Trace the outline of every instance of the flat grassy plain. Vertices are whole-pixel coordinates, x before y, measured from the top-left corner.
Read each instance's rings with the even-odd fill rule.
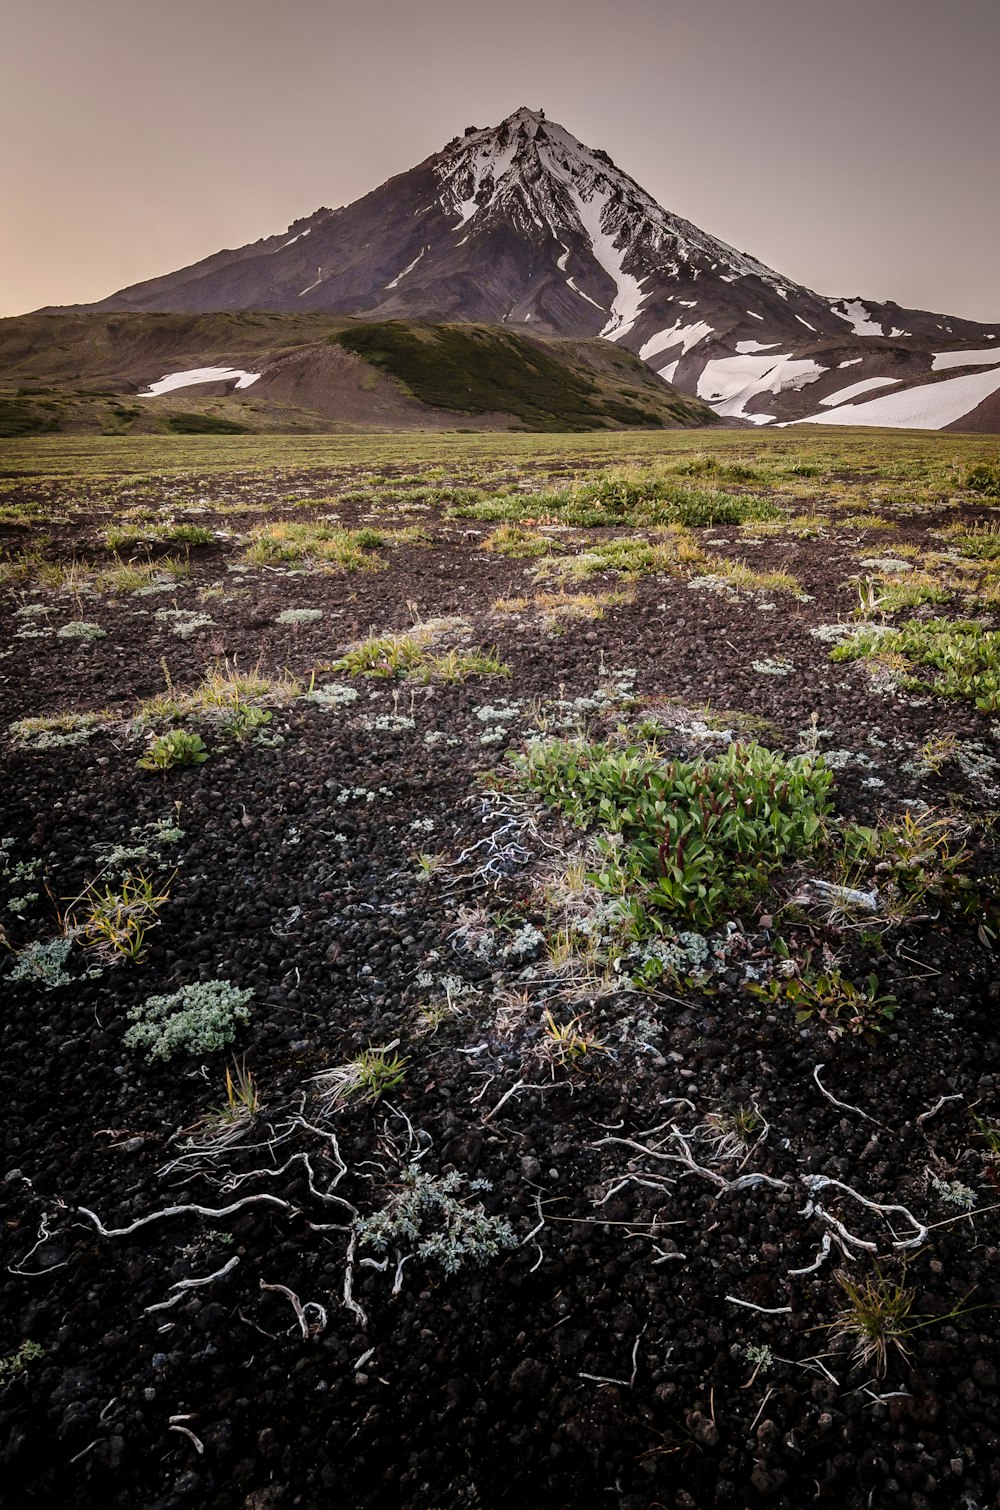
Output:
[[[1000,438],[807,430],[536,435],[42,437],[6,444],[0,464],[0,723],[4,768],[0,846],[0,1090],[6,1103],[0,1409],[11,1505],[214,1507],[648,1507],[989,1504],[996,1498],[1000,1280],[1000,984]]]

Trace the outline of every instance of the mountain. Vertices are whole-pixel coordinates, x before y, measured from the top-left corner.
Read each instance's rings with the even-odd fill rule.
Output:
[[[588,148],[541,112],[522,107],[494,128],[471,128],[421,163],[343,209],[319,209],[282,233],[121,291],[91,308],[101,311],[320,311],[379,320],[469,321],[524,327],[543,334],[603,338],[635,352],[670,384],[707,401],[719,416],[754,425],[793,420],[1000,429],[1000,327],[850,297],[828,298],[799,285],[662,208],[602,151]]]

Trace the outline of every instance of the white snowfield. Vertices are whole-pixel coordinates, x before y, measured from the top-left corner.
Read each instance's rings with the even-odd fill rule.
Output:
[[[920,385],[860,403],[805,417],[791,423],[806,423],[938,430],[961,420],[994,393],[1000,391],[1000,369],[995,368],[987,372],[970,374]]]
[[[858,357],[856,358],[848,359],[840,362],[837,367],[841,369],[856,365],[859,365],[864,361],[864,357]]]
[[[883,334],[881,325],[875,322],[869,310],[859,299],[851,301],[841,301],[839,305],[835,303],[830,306],[832,313],[851,324],[854,334],[859,336],[866,335],[879,336]]]
[[[746,406],[756,395],[767,393],[776,394],[787,388],[799,389],[823,375],[828,369],[810,359],[794,360],[790,353],[777,356],[745,355],[711,360],[707,362],[698,380],[697,392],[719,415],[743,418],[759,425],[771,423],[777,418],[772,414],[746,413]]]
[[[966,351],[954,351],[934,354],[931,370],[936,371],[969,365],[1000,364],[1000,348],[995,347],[983,349]]]
[[[248,388],[260,378],[261,373],[252,373],[241,369],[217,367],[206,367],[166,375],[149,386],[147,391],[136,395],[141,398],[157,396],[180,388],[208,383],[237,379],[235,386],[238,390]]]
[[[678,318],[673,326],[656,333],[641,346],[639,353],[640,358],[644,360],[650,359],[680,344],[683,355],[713,332],[713,328],[704,321],[699,321],[683,326]]]
[[[781,343],[762,343],[751,339],[736,342],[736,351],[742,355],[771,350],[775,349]]]
[[[902,379],[882,377],[876,377],[869,379],[861,380],[842,388],[819,400],[820,404],[824,406],[830,406],[846,402],[864,393],[880,387],[898,384]]]
[[[666,366],[658,371],[658,375],[667,383],[672,383],[676,373],[679,363],[679,359],[670,363]]]

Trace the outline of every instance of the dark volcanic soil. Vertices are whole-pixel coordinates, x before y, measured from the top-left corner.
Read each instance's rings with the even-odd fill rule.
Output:
[[[54,938],[114,845],[149,845],[149,826],[170,817],[181,831],[140,863],[170,894],[143,960],[103,966],[74,946],[60,986],[4,979],[0,1030],[4,1152],[0,1431],[4,1506],[162,1510],[517,1507],[981,1507],[1000,1504],[999,1173],[988,1131],[1000,1119],[995,936],[985,927],[997,857],[988,818],[997,801],[995,723],[965,702],[878,688],[863,663],[835,664],[814,629],[852,613],[859,557],[889,558],[956,516],[943,501],[888,534],[845,528],[770,536],[751,548],[737,527],[698,531],[704,549],[796,573],[809,597],[692,589],[681,576],[644,577],[599,619],[494,611],[495,600],[536,593],[532,563],[483,551],[490,525],[420,513],[432,546],[398,545],[385,572],[341,574],[241,567],[233,538],[192,550],[193,575],[174,592],[144,597],[6,587],[5,721],[65,709],[110,709],[107,725],[76,745],[5,748],[6,937],[12,950]],[[966,917],[937,905],[891,927],[831,924],[796,898],[820,861],[776,875],[772,894],[712,936],[718,967],[697,986],[556,983],[531,929],[551,934],[551,879],[581,839],[528,797],[484,783],[528,737],[660,715],[671,755],[717,754],[720,728],[794,752],[813,715],[837,776],[836,813],[871,824],[907,801],[962,815],[983,911]],[[221,658],[355,691],[277,705],[262,744],[201,724],[210,760],[157,775],[135,767],[147,740],[127,722],[142,697],[186,687]],[[152,995],[215,979],[252,989],[251,1019],[229,1048],[152,1063],[122,1043],[129,1011]],[[746,989],[773,969],[779,933],[796,959],[828,960],[898,998],[898,1014],[866,1037],[839,1036]],[[339,676],[325,669],[356,636],[408,626],[440,617],[439,645],[496,647],[512,675],[424,685]],[[398,1233],[382,1256],[356,1227],[426,1177],[491,1220],[497,1251],[477,1259],[460,1216],[448,1255],[415,1253],[430,1227]],[[835,1325],[847,1302],[838,1276],[914,1292],[884,1364],[859,1362]],[[388,1045],[406,1059],[403,1081],[374,1102],[359,1095],[325,1112],[310,1077]],[[262,1110],[226,1143],[195,1124],[222,1105],[233,1056],[256,1076]],[[93,511],[51,526],[50,557],[100,559]],[[546,1055],[545,1006],[564,1024],[577,1015],[598,1043],[576,1061]],[[745,1149],[727,1158],[704,1119],[752,1106],[760,1115]],[[949,734],[966,756],[935,774],[914,765],[921,745]],[[164,606],[202,611],[213,621],[182,639],[155,612]],[[82,644],[48,631],[73,620],[100,624],[107,637]],[[321,608],[320,621],[277,625],[288,608]],[[624,585],[610,574],[562,587],[590,592]],[[36,858],[42,869],[15,885],[10,868]],[[416,853],[441,857],[423,876]]]

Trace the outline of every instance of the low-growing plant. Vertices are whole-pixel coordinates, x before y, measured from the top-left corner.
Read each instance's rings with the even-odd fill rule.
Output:
[[[985,627],[981,622],[939,619],[924,621],[914,619],[895,629],[861,629],[831,652],[831,660],[843,661],[874,657],[899,657],[905,672],[900,678],[901,686],[914,690],[927,690],[946,696],[970,699],[980,711],[993,712],[1000,709],[1000,632]],[[932,678],[914,675],[915,669],[925,667],[936,673]]]
[[[175,728],[154,739],[144,754],[135,763],[142,770],[165,772],[175,766],[201,764],[209,758],[209,754],[200,735]]]
[[[159,922],[158,912],[169,899],[169,891],[159,891],[153,881],[142,873],[127,871],[113,884],[99,885],[97,881],[91,882],[67,910],[67,929],[82,947],[93,950],[97,957],[111,964],[121,960],[140,961],[147,950],[147,935]]]
[[[1000,461],[991,461],[974,465],[966,469],[964,480],[965,488],[986,496],[1000,498]]]
[[[395,1044],[385,1049],[367,1049],[353,1060],[312,1077],[322,1104],[323,1115],[355,1099],[372,1102],[403,1083],[407,1058],[391,1052]]]
[[[224,713],[219,721],[218,726],[221,732],[241,743],[251,739],[261,743],[264,732],[272,724],[273,716],[271,712],[253,704],[234,706],[231,711]]]
[[[881,1030],[884,1022],[893,1020],[898,1008],[898,1000],[890,993],[882,993],[877,976],[873,973],[860,985],[844,977],[839,970],[832,969],[822,973],[808,973],[800,977],[772,977],[765,987],[750,985],[751,992],[794,1008],[797,1023],[802,1024],[814,1018],[823,1025],[831,1038],[836,1039],[844,1036],[865,1037]]]
[[[78,620],[69,622],[59,628],[56,632],[57,638],[82,642],[93,642],[107,637],[107,632],[101,626],[91,622]]]
[[[903,1339],[915,1328],[907,1325],[916,1297],[915,1290],[888,1279],[880,1272],[858,1281],[840,1270],[835,1276],[846,1300],[830,1327],[831,1341],[850,1343],[854,1365],[859,1368],[873,1369],[877,1377],[884,1377],[892,1352],[898,1353],[905,1361],[910,1355]]]
[[[606,1052],[606,1045],[591,1034],[582,1030],[580,1017],[576,1017],[567,1023],[558,1023],[550,1011],[546,1011],[542,1038],[538,1046],[539,1055],[551,1066],[554,1075],[556,1065],[577,1065],[589,1054]]]
[[[409,1249],[415,1257],[438,1262],[446,1274],[455,1274],[465,1263],[483,1264],[499,1256],[502,1250],[516,1247],[519,1241],[507,1220],[486,1214],[481,1203],[471,1204],[462,1197],[464,1191],[491,1190],[490,1182],[483,1179],[468,1180],[455,1169],[441,1176],[432,1176],[413,1164],[401,1174],[399,1185],[381,1210],[357,1220],[355,1226],[360,1245],[384,1254],[391,1247]]]
[[[512,523],[504,523],[490,533],[482,543],[483,549],[516,559],[525,559],[544,556],[563,547],[543,534]]]
[[[807,853],[825,839],[833,776],[820,759],[799,755],[788,759],[757,744],[735,745],[713,760],[663,762],[635,745],[621,750],[580,740],[532,741],[524,755],[512,757],[522,782],[581,826],[598,825],[603,865],[594,880],[608,894],[622,896],[638,893],[646,908],[708,927],[757,897],[771,871],[787,856]]]
[[[0,1359],[0,1387],[25,1371],[29,1365],[43,1356],[45,1349],[39,1344],[29,1339],[24,1341],[16,1351]]]
[[[111,721],[111,715],[106,709],[99,712],[78,713],[67,712],[24,718],[9,724],[9,733],[18,743],[27,748],[41,750],[63,747],[83,743]]]
[[[124,1036],[125,1046],[147,1050],[148,1062],[169,1059],[178,1052],[205,1053],[224,1047],[233,1040],[239,1027],[250,1020],[251,1013],[248,1005],[254,994],[252,989],[239,989],[228,979],[190,984],[168,995],[154,995],[129,1010],[128,1017],[133,1024]]]
[[[303,563],[348,571],[379,571],[385,569],[387,562],[376,552],[389,542],[382,533],[371,529],[351,530],[324,524],[281,521],[256,527],[251,533],[251,542],[244,552],[244,560],[250,565],[276,565],[292,563]]]

